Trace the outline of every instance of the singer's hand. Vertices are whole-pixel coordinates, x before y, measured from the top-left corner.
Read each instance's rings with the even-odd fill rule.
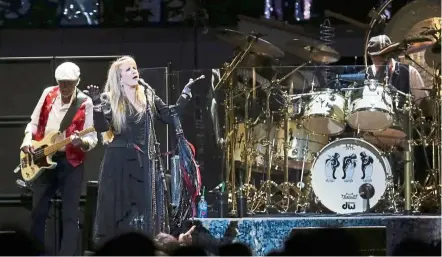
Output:
[[[100,104],[101,103],[100,94],[100,90],[98,86],[93,85],[89,85],[87,88],[88,94],[91,98],[93,102],[94,105]]]
[[[195,81],[191,78],[190,80],[189,78],[189,81],[185,86],[182,92],[182,93],[189,94],[191,93],[191,86],[194,82]]]

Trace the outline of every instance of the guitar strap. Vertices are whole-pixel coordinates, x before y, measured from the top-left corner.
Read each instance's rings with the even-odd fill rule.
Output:
[[[65,116],[64,117],[61,122],[59,131],[62,132],[71,124],[75,115],[83,102],[87,96],[83,93],[77,88],[76,89],[76,93],[75,98],[69,108]]]

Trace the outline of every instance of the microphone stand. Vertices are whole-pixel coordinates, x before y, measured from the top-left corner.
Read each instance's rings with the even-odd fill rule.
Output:
[[[163,186],[165,206],[164,215],[164,228],[166,233],[170,233],[170,227],[169,216],[171,212],[171,206],[169,200],[169,195],[166,180],[164,165],[161,154],[160,143],[158,142],[154,125],[152,125],[152,129],[150,132],[148,126],[148,122],[154,122],[152,121],[148,121],[147,118],[153,119],[152,115],[151,110],[148,104],[146,106],[147,110],[146,111],[146,116],[145,129],[146,132],[153,133],[155,146],[154,165],[156,165],[158,169],[158,173]],[[154,96],[155,92],[149,88],[145,88],[144,92],[148,100],[146,90],[151,90]],[[149,136],[146,134],[146,139],[147,145],[149,141]],[[157,181],[152,181],[153,184]],[[148,144],[148,149],[150,146]],[[161,230],[157,232],[162,232]],[[154,100],[153,103],[154,105]]]

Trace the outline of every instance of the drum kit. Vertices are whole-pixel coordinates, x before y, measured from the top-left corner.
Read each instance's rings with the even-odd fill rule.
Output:
[[[441,102],[440,65],[432,86],[429,90],[434,112],[433,119],[429,121],[423,114],[420,104],[410,92],[402,92],[389,82],[365,78],[366,69],[357,74],[325,78],[326,86],[321,86],[311,68],[338,62],[340,54],[330,47],[312,40],[300,39],[287,42],[287,51],[306,61],[278,79],[278,59],[284,57],[285,53],[273,44],[261,38],[259,34],[223,29],[217,31],[218,38],[235,46],[235,56],[223,66],[222,75],[213,89],[223,92],[224,128],[223,144],[225,177],[232,213],[238,215],[240,206],[246,204],[247,214],[270,213],[316,213],[328,212],[340,214],[348,214],[370,212],[393,213],[420,211],[425,204],[440,209],[440,155],[441,135],[440,115]],[[432,178],[421,182],[414,179],[414,171],[424,172],[421,167],[413,167],[413,150],[417,145],[433,149]],[[440,43],[421,38],[394,45],[386,51],[399,54],[399,49],[422,51]],[[403,156],[399,162],[400,172],[395,174],[392,160],[398,153]],[[359,77],[348,83],[340,83],[350,77]],[[421,42],[427,42],[424,48]]]

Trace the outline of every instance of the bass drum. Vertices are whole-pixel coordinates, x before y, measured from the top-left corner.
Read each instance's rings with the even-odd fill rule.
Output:
[[[343,138],[330,143],[320,151],[312,166],[311,173],[313,190],[320,203],[329,210],[339,214],[359,213],[366,211],[367,201],[360,196],[367,194],[367,188],[371,197],[369,200],[370,209],[374,207],[381,199],[386,191],[388,179],[391,179],[391,167],[387,159],[371,144],[361,139],[353,138]]]

